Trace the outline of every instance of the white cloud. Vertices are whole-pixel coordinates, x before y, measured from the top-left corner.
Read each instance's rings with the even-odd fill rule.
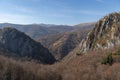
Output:
[[[89,15],[105,15],[107,13],[105,12],[98,11],[90,10],[82,10],[77,12],[80,12],[78,13]]]
[[[0,5],[0,10],[1,10],[0,12],[2,11],[5,12],[6,10],[7,12],[15,12],[15,13],[18,12],[18,13],[33,13],[35,11],[29,7],[26,6],[23,6],[23,5],[16,5],[16,4],[12,4],[12,3],[6,3],[6,5]],[[7,5],[7,6],[6,6]]]
[[[103,3],[105,1],[103,0],[95,0],[98,2]]]
[[[77,10],[73,9],[75,10],[69,9],[66,9],[62,10],[63,13],[74,14],[74,15],[77,14],[81,15],[79,14],[90,15],[95,15],[99,16],[104,15],[107,13],[106,11],[102,12],[104,11],[92,10]]]
[[[24,15],[16,14],[12,14],[0,13],[0,23],[6,23],[4,22],[14,23],[18,23],[27,24],[31,22],[32,23],[31,19],[32,20],[35,18],[33,17]]]
[[[14,5],[13,8],[14,10],[26,13],[33,13],[34,11],[28,8],[21,6]]]

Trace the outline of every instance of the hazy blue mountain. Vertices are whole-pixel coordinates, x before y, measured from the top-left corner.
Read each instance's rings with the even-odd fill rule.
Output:
[[[35,24],[25,25],[15,24],[5,23],[1,23],[0,26],[0,28],[9,27],[13,27],[23,32],[24,32],[31,37],[35,39],[35,38],[42,37],[48,35],[60,33],[69,31],[73,30],[73,27],[65,25],[59,25],[45,24]]]

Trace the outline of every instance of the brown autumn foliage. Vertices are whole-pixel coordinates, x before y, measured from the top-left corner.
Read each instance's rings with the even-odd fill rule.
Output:
[[[0,56],[0,80],[120,80],[120,59],[120,55],[114,55],[113,58],[113,63],[112,65],[106,64],[107,65],[101,64],[101,62],[103,58],[106,54],[107,53],[111,52],[115,52],[119,49],[117,48],[112,48],[111,50],[107,50],[103,51],[99,50],[94,52],[93,51],[86,55],[81,56],[77,56],[71,59],[66,59],[63,61],[56,63],[52,65],[45,65],[39,64],[33,61],[27,61],[13,60],[12,58],[8,58],[3,56]]]
[[[3,56],[0,56],[0,80],[60,80],[61,76],[56,71],[53,67],[52,70],[50,67],[46,65],[44,66],[31,61],[32,62],[24,61],[25,62],[13,60],[12,58],[7,58]]]

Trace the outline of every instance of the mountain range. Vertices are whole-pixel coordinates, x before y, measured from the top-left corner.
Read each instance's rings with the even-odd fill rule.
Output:
[[[95,22],[91,22],[93,23],[85,23],[72,26],[63,25],[59,25],[45,24],[36,24],[24,25],[16,24],[6,23],[2,23],[0,24],[0,28],[11,27],[11,28],[15,28],[23,32],[27,35],[30,36],[30,37],[38,42],[40,42],[44,47],[49,49],[50,52],[54,55],[57,60],[59,60],[63,58],[76,47],[87,34],[88,32],[88,30],[92,29],[94,26]]]
[[[0,80],[119,80],[120,78],[120,24],[120,12],[114,12],[116,13],[111,13],[105,16],[96,22],[89,23],[85,23],[72,26],[64,25],[39,24],[22,25],[18,24],[2,23],[0,25],[0,74]]]
[[[12,27],[17,29],[23,32],[24,32],[32,38],[35,39],[46,36],[56,34],[67,32],[73,31],[76,30],[82,30],[83,29],[84,30],[86,28],[92,28],[94,25],[94,23],[84,23],[84,25],[82,24],[77,25],[73,26],[64,25],[60,25],[46,24],[31,24],[25,25],[17,24],[5,23],[1,23],[0,26],[0,28],[8,27]]]

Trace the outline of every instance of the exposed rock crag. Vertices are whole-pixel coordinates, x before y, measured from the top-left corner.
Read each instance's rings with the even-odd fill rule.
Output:
[[[99,20],[96,24],[94,29],[88,33],[88,36],[84,39],[76,50],[77,50],[77,54],[85,53],[86,52],[90,50],[103,49],[107,49],[114,46],[118,44],[120,44],[120,12],[116,13],[112,13]]]

